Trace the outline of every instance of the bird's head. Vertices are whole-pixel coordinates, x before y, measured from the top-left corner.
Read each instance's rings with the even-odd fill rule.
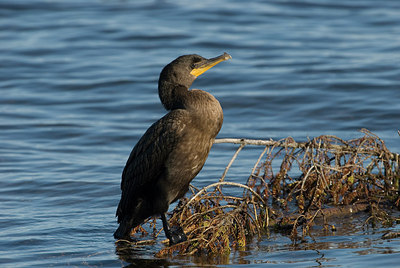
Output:
[[[188,55],[184,55],[179,57],[164,67],[161,73],[159,82],[166,81],[173,84],[177,84],[189,88],[196,78],[209,69],[221,62],[232,58],[227,52],[217,57],[208,59],[201,56],[194,54]]]

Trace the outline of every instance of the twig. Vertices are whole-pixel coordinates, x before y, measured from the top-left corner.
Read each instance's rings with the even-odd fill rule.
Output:
[[[260,162],[262,158],[268,150],[271,147],[267,146],[266,146],[262,153],[260,155],[257,161],[253,167],[252,171],[251,172],[252,176],[254,174],[256,169]]]
[[[228,171],[231,166],[235,160],[240,151],[241,151],[246,144],[244,143],[242,143],[237,150],[233,156],[231,160],[225,169],[219,181],[219,182],[223,182]]]
[[[251,188],[245,185],[239,183],[231,182],[218,182],[207,186],[203,188],[195,195],[185,204],[187,206],[193,202],[196,198],[202,194],[208,189],[214,187],[216,187],[222,185],[227,185],[239,187],[244,188],[248,190],[253,193],[253,195],[257,197],[262,203],[265,203],[262,197]]]
[[[225,138],[223,139],[215,139],[214,144],[226,143],[241,144],[249,145],[268,146],[282,147],[299,148],[304,149],[308,147],[308,142],[295,142],[287,143],[280,141],[266,140],[244,139]],[[380,157],[380,153],[365,149],[358,150],[348,145],[341,145],[324,143],[320,146],[323,148],[335,151],[340,151],[346,153],[350,153],[354,152],[366,154],[372,154]],[[394,159],[396,154],[390,152],[389,157],[390,161]]]

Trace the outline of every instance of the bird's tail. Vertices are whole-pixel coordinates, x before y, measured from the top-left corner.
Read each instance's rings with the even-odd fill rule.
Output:
[[[123,219],[120,223],[119,227],[117,229],[114,233],[114,238],[117,239],[129,239],[131,230],[131,223],[124,220]]]
[[[121,201],[118,207],[117,212],[118,221],[120,225],[114,233],[114,239],[125,239],[130,240],[130,234],[132,229],[143,223],[144,220],[153,214],[148,211],[150,211],[149,207],[141,200],[138,201],[132,213],[131,212],[127,213],[127,210],[122,210]]]

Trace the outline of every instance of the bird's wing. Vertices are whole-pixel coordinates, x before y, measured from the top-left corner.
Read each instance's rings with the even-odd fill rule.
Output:
[[[173,110],[151,126],[141,138],[133,149],[127,162],[122,174],[121,189],[124,192],[129,196],[133,195],[145,185],[152,184],[157,180],[164,170],[166,160],[173,149],[182,137],[185,131],[186,125],[190,119],[186,111],[184,110]]]

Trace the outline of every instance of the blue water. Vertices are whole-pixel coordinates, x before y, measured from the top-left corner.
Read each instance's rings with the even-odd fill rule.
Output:
[[[225,120],[219,137],[278,139],[291,136],[298,141],[323,134],[336,135],[344,139],[360,137],[359,128],[366,128],[381,136],[391,151],[400,152],[400,138],[397,133],[400,126],[400,2],[396,0],[375,1],[313,0],[188,1],[78,0],[1,0],[0,6],[0,267],[88,266],[123,266],[129,264],[116,256],[112,234],[117,225],[114,216],[119,197],[120,174],[131,149],[150,124],[165,114],[157,94],[157,80],[161,68],[179,55],[195,53],[211,58],[227,51],[234,58],[215,67],[197,79],[193,87],[207,90],[219,99],[224,110]],[[285,267],[291,266],[356,267],[378,266],[397,267],[400,254],[400,239],[382,240],[381,235],[392,228],[350,228],[345,224],[342,231],[333,236],[321,234],[304,244],[294,247],[288,238],[277,234],[253,240],[246,252],[234,252],[221,262],[214,259],[180,258],[154,261],[153,254],[163,247],[160,243],[145,247],[132,257],[137,263],[159,265],[199,265],[220,263],[233,266],[244,264],[248,267],[266,265]],[[214,146],[205,167],[193,183],[202,186],[219,179],[236,146],[219,144]],[[257,158],[247,157],[245,151],[226,179],[243,182]]]

